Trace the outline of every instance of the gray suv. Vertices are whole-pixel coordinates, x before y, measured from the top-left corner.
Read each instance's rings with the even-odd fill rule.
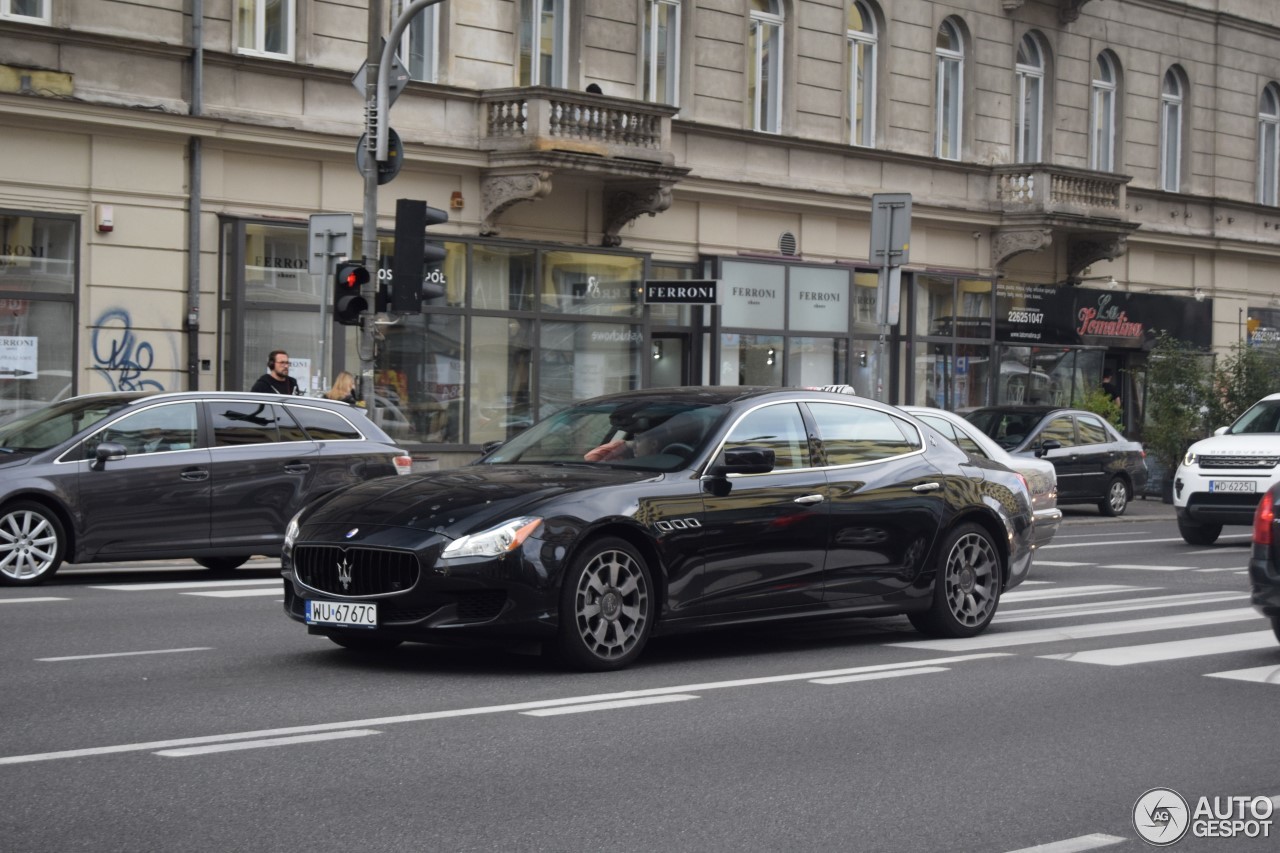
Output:
[[[52,576],[64,560],[73,563],[131,560],[190,558],[212,571],[230,571],[255,555],[278,556],[289,519],[306,503],[343,486],[370,479],[410,473],[411,458],[357,408],[323,399],[225,392],[91,394],[54,403],[0,425],[0,585],[35,585]]]

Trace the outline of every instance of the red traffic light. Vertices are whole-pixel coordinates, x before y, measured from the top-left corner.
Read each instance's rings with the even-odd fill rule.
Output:
[[[360,263],[344,262],[338,265],[335,274],[332,307],[335,321],[343,325],[357,325],[360,321],[360,315],[368,309],[368,302],[361,294],[362,287],[370,281],[370,271]]]

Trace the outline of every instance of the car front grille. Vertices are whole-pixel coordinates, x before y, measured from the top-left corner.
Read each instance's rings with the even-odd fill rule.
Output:
[[[319,546],[302,545],[295,548],[293,554],[293,566],[300,582],[315,590],[341,596],[371,596],[403,592],[412,588],[418,582],[419,566],[416,555],[412,552],[353,547]]]
[[[1242,455],[1206,455],[1199,457],[1198,463],[1200,468],[1206,470],[1224,469],[1228,470],[1249,469],[1274,469],[1280,462],[1280,456]]]

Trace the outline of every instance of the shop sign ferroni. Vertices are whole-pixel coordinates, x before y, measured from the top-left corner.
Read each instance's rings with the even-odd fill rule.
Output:
[[[645,280],[644,285],[644,303],[649,304],[715,305],[722,304],[720,280]]]

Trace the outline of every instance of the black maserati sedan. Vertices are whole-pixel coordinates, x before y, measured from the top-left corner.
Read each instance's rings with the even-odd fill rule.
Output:
[[[783,618],[906,615],[919,631],[957,638],[978,634],[990,623],[1003,592],[1022,582],[1030,566],[1034,518],[1023,478],[998,463],[974,459],[896,407],[827,391],[725,386],[633,391],[579,402],[551,415],[466,467],[355,485],[307,505],[289,524],[282,553],[286,615],[346,648],[373,652],[405,642],[535,639],[565,666],[588,670],[619,669],[636,660],[650,637],[712,626],[772,622]]]

